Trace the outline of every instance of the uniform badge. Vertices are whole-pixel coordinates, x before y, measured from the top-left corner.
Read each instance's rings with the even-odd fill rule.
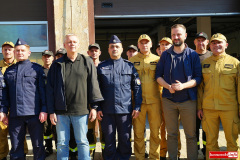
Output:
[[[233,68],[233,64],[226,64],[225,63],[224,68],[228,68],[231,69]]]
[[[204,63],[203,68],[209,68],[210,66],[210,64],[205,64]]]
[[[5,88],[6,86],[5,82],[3,81],[5,80],[1,80],[2,87]]]
[[[134,62],[134,65],[140,65],[140,62]]]
[[[141,82],[139,78],[136,79],[136,84],[139,85],[141,85]]]
[[[150,62],[150,65],[157,65],[157,62]]]

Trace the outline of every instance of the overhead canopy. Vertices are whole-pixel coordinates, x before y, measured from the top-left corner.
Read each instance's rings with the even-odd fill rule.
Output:
[[[240,15],[240,0],[107,0],[109,1],[103,0],[94,0],[95,14],[95,19],[118,18],[141,18],[145,17],[148,18],[171,17],[176,17],[209,16]]]

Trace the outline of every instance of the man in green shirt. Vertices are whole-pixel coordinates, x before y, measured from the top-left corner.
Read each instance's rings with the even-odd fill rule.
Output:
[[[67,159],[69,154],[68,150],[69,146],[70,134],[70,124],[72,124],[77,145],[78,149],[78,159],[85,160],[89,160],[89,144],[87,138],[87,132],[88,116],[90,119],[90,121],[94,121],[96,117],[96,108],[94,103],[103,100],[99,87],[97,79],[96,68],[90,58],[78,53],[79,44],[79,40],[76,35],[70,34],[65,36],[64,42],[64,46],[67,52],[64,56],[55,61],[52,65],[49,71],[47,81],[47,102],[48,112],[50,116],[51,123],[56,126],[58,138],[57,149],[58,147],[57,156],[58,159]],[[88,108],[89,104],[91,104],[90,114]]]

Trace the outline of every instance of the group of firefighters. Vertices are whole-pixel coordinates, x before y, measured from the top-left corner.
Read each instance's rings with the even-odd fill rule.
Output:
[[[171,38],[165,36],[160,40],[156,50],[157,56],[151,52],[152,44],[151,38],[145,34],[140,35],[136,45],[129,45],[126,52],[128,60],[121,58],[123,50],[121,39],[114,35],[110,38],[108,51],[111,59],[100,62],[99,58],[102,53],[99,44],[95,43],[89,45],[87,53],[91,58],[78,54],[79,40],[74,34],[65,35],[64,48],[60,48],[54,56],[53,52],[46,50],[42,53],[43,66],[29,61],[30,47],[24,40],[18,39],[15,45],[7,40],[2,46],[3,60],[0,61],[1,74],[0,95],[0,160],[6,160],[9,150],[7,135],[9,131],[12,146],[9,159],[25,159],[28,152],[26,140],[26,125],[33,144],[34,159],[43,159],[53,153],[52,139],[56,138],[57,159],[69,158],[65,148],[69,148],[70,159],[79,159],[91,159],[84,153],[89,153],[94,158],[97,139],[95,134],[99,128],[103,159],[129,159],[132,153],[131,144],[131,131],[132,125],[134,132],[134,153],[137,160],[142,160],[146,158],[165,160],[168,155],[171,160],[180,159],[181,144],[179,126],[181,121],[186,136],[187,146],[187,160],[198,160],[198,150],[201,149],[205,159],[209,159],[209,151],[219,151],[218,141],[219,125],[221,120],[227,143],[227,151],[238,151],[237,141],[238,137],[240,94],[240,64],[238,60],[225,52],[228,46],[226,37],[220,33],[213,34],[209,41],[207,34],[203,32],[197,33],[194,40],[195,50],[189,48],[185,42],[187,35],[185,26],[181,24],[176,24],[171,27]],[[88,125],[88,132],[79,126],[73,116],[87,115],[87,122],[83,121]],[[145,140],[146,124],[147,117],[150,129],[150,138],[149,153],[147,153]],[[199,132],[202,123],[203,148],[200,147]],[[88,141],[87,152],[83,146],[85,133]],[[62,109],[61,102],[62,95],[66,107]],[[76,98],[80,98],[85,103],[80,105]],[[116,130],[118,134],[118,144],[116,148]],[[64,120],[65,116],[69,117],[70,121]],[[45,148],[41,138],[45,139]],[[58,80],[60,75],[62,81]]]

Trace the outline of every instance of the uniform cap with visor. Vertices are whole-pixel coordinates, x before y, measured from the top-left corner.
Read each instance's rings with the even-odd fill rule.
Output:
[[[59,54],[63,54],[63,55],[67,53],[66,49],[65,48],[62,48],[58,49],[55,55],[55,56]]]
[[[90,44],[88,48],[89,51],[92,47],[95,47],[99,49],[100,51],[100,47],[98,43],[92,43],[94,44]]]
[[[42,52],[42,56],[47,55],[53,56],[53,52],[48,50],[46,50]]]
[[[217,33],[215,34],[211,37],[210,43],[211,42],[214,40],[221,41],[226,41],[227,43],[227,41],[226,37],[222,34],[221,33]]]
[[[128,46],[127,50],[131,49],[135,49],[133,50],[138,51],[138,49],[135,45],[131,45],[129,46]]]
[[[14,46],[13,42],[9,41],[7,41],[3,43],[2,46],[3,47],[6,45],[8,45],[14,48],[15,44]]]
[[[141,34],[138,40],[139,43],[141,40],[147,40],[151,42],[151,38],[146,34],[142,34],[142,36]]]
[[[206,38],[204,39],[208,39],[208,37],[206,33],[204,32],[200,32],[195,35],[195,39],[201,37]]]
[[[171,39],[168,37],[164,37],[159,41],[159,45],[162,41],[167,41],[168,43],[173,44]]]

